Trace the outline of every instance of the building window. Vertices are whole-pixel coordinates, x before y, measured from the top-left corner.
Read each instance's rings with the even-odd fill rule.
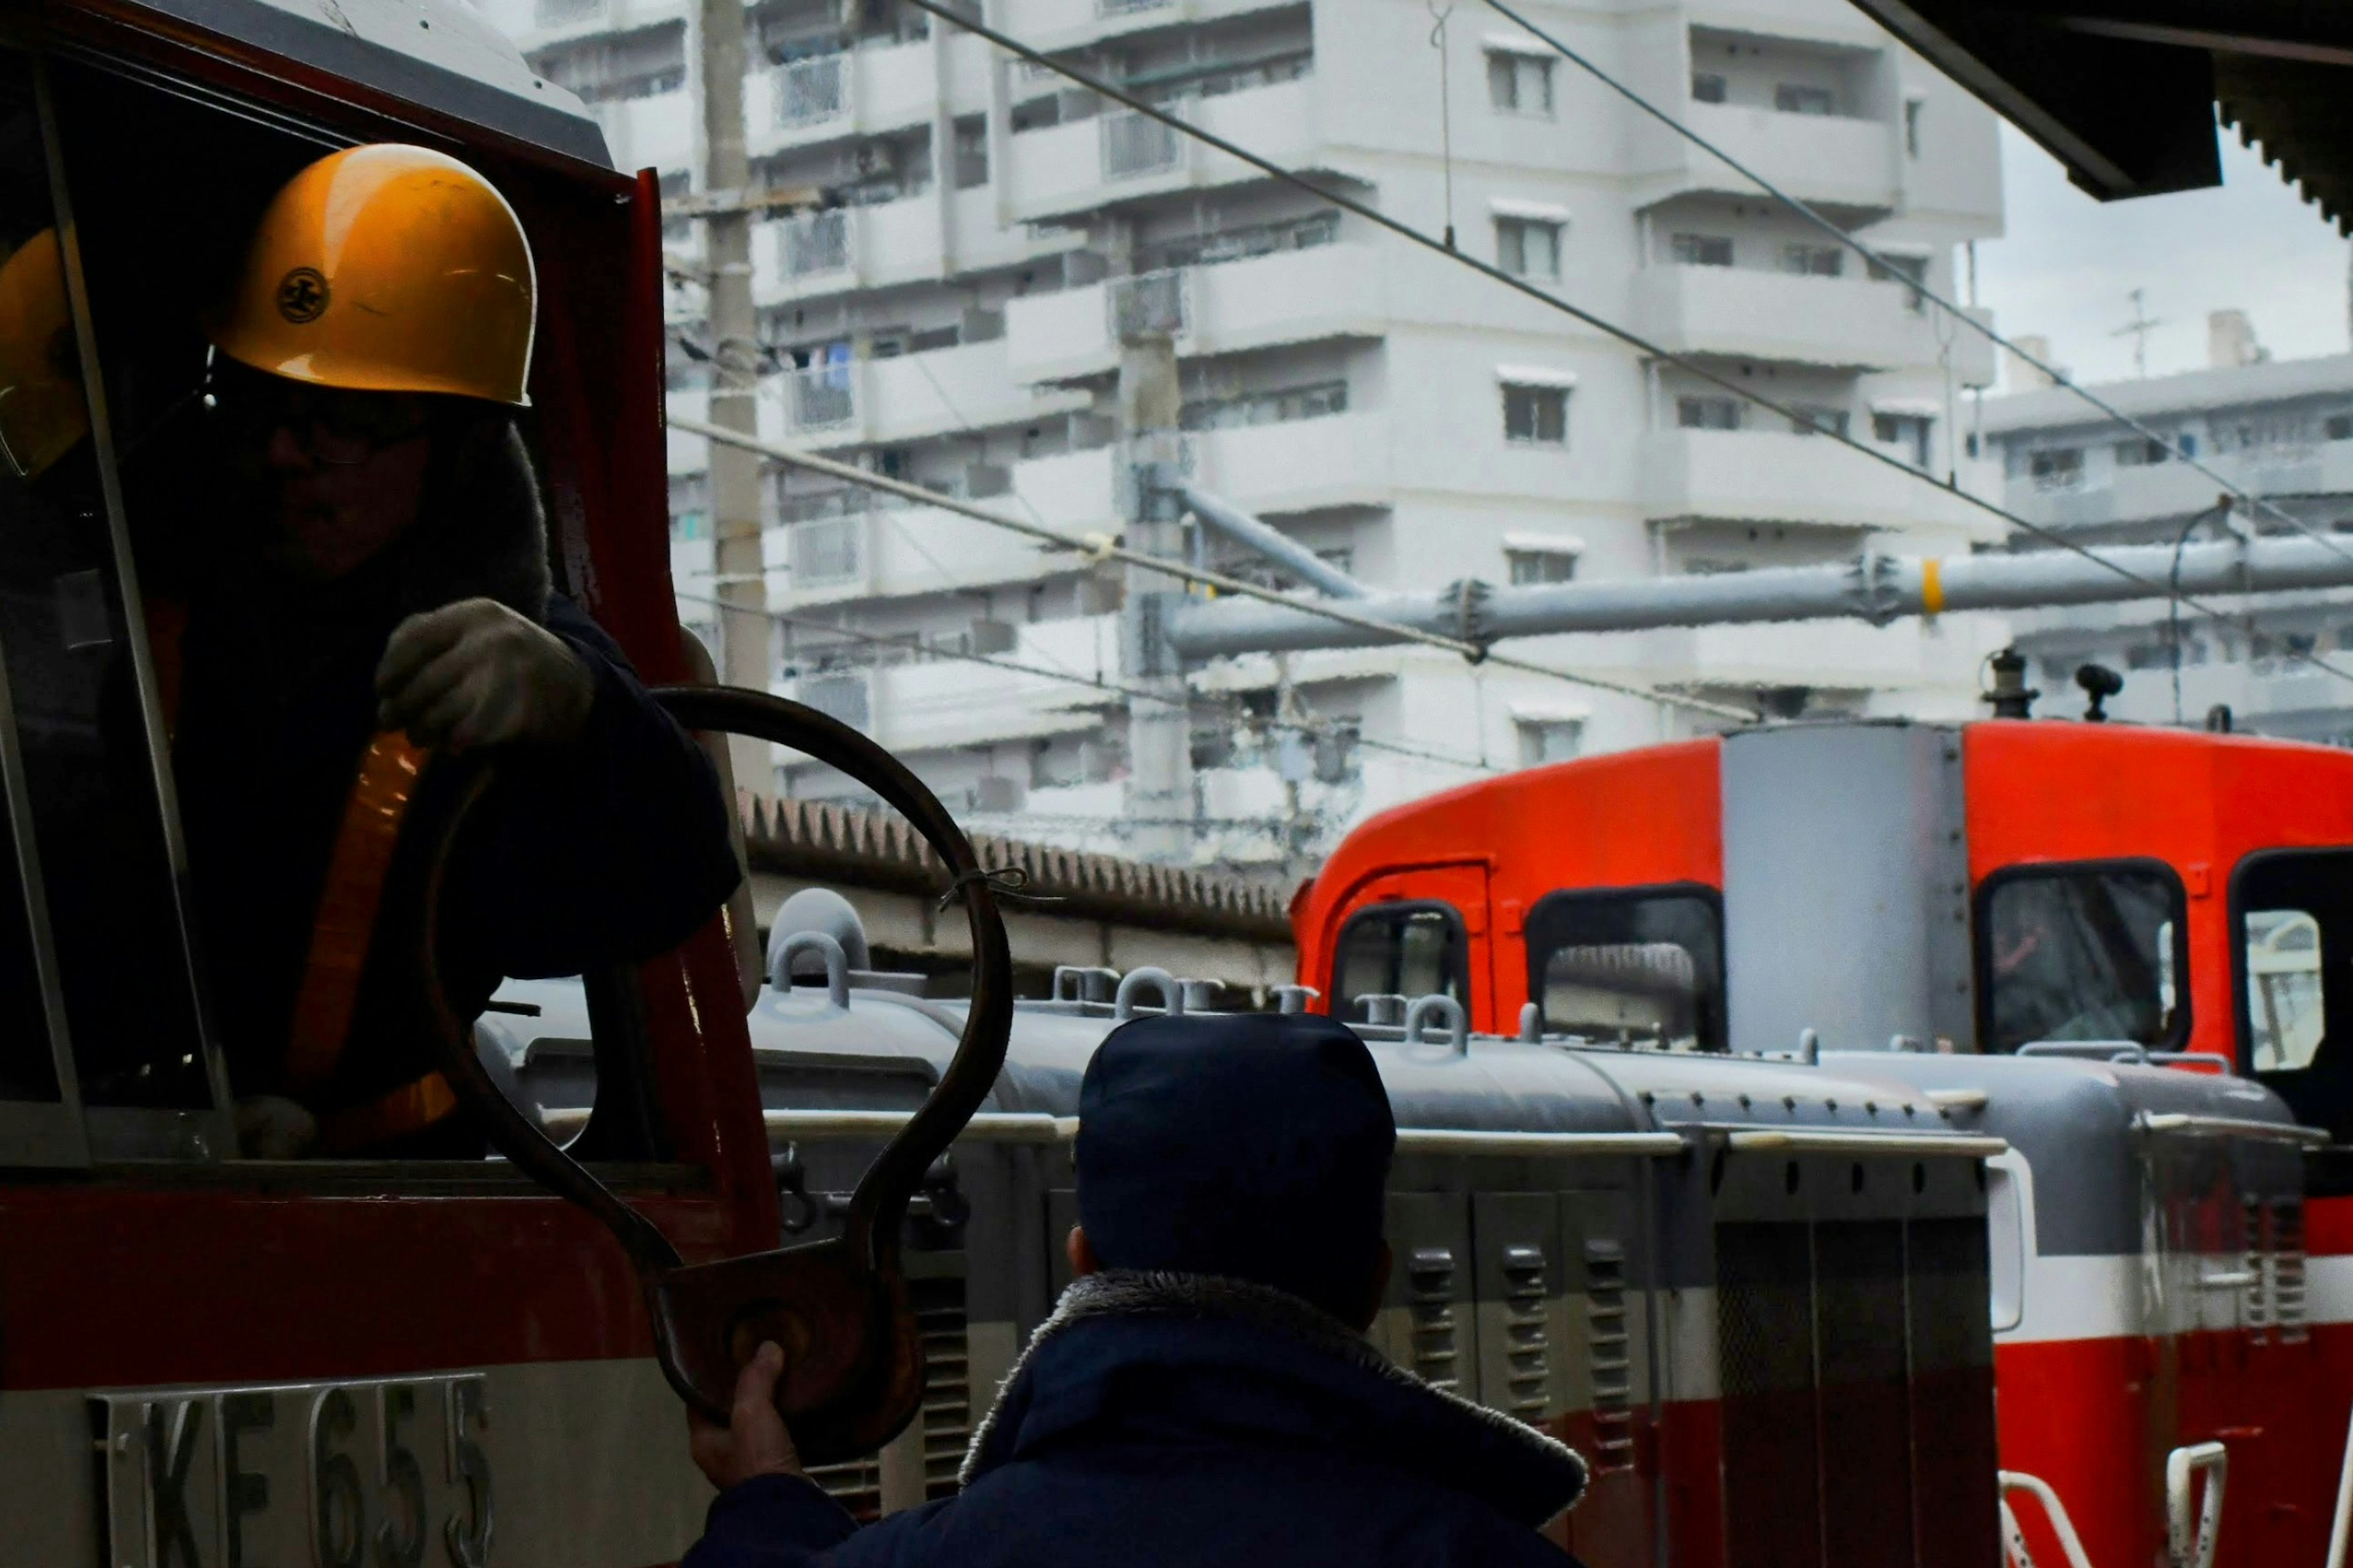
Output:
[[[1784,245],[1781,255],[1781,270],[1794,275],[1835,278],[1842,274],[1844,252],[1837,247],[1799,243]]]
[[[1562,226],[1555,222],[1527,218],[1500,217],[1495,220],[1498,265],[1504,271],[1517,277],[1557,279],[1560,275],[1560,241]]]
[[[2029,453],[2027,470],[2037,490],[2063,490],[2080,489],[2084,479],[2084,454],[2081,448],[2058,447]]]
[[[1581,753],[1582,721],[1575,720],[1520,720],[1516,723],[1521,766],[1535,766],[1574,760]]]
[[[1506,384],[1503,388],[1504,427],[1507,441],[1514,444],[1567,447],[1567,413],[1570,391],[1567,387]]]
[[[2353,438],[2353,414],[2338,414],[2327,416],[2324,425],[2324,436],[2327,440],[2334,441]]]
[[[1576,550],[1565,547],[1549,548],[1531,546],[1507,546],[1506,556],[1510,583],[1516,585],[1564,583],[1574,581],[1578,555]]]
[[[2152,466],[2168,461],[2170,454],[2166,443],[2158,439],[2137,438],[2116,443],[2114,447],[2114,458],[2118,467]]]
[[[1933,420],[1922,415],[1874,414],[1873,420],[1873,437],[1879,444],[1901,447],[1908,462],[1924,470],[1929,467]]]
[[[1905,101],[1904,114],[1905,136],[1907,156],[1916,160],[1921,154],[1921,122],[1924,102],[1917,99]]]
[[[1843,438],[1849,434],[1850,416],[1847,410],[1827,405],[1798,404],[1792,405],[1792,433],[1802,436],[1827,434]]]
[[[1488,76],[1493,107],[1501,112],[1548,117],[1554,113],[1552,60],[1541,57],[1497,51],[1488,54]]]
[[[1692,76],[1691,95],[1695,101],[1720,105],[1727,101],[1727,79],[1720,74],[1696,72]]]
[[[1671,256],[1676,265],[1729,267],[1734,265],[1733,241],[1729,237],[1679,233],[1672,236],[1671,241]]]
[[[1677,402],[1678,425],[1681,428],[1729,431],[1741,429],[1743,421],[1743,406],[1739,400],[1730,397],[1708,396],[1683,396]]]
[[[1870,268],[1869,276],[1873,281],[1901,281],[1912,287],[1912,291],[1908,302],[1910,309],[1916,313],[1925,310],[1925,298],[1920,290],[1926,287],[1928,259],[1926,256],[1894,256],[1883,253],[1879,261]]]
[[[1829,89],[1799,84],[1783,83],[1777,85],[1775,91],[1775,109],[1780,112],[1821,116],[1829,116],[1837,113],[1834,94]]]

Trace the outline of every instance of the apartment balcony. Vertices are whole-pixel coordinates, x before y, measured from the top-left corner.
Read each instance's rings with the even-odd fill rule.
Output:
[[[1639,634],[1641,668],[1653,679],[1680,683],[1761,688],[1790,687],[1915,691],[1941,688],[1973,692],[1978,649],[1968,637],[1948,626],[1931,634],[1915,619],[1903,619],[1880,627],[1857,621],[1820,621],[1765,625],[1659,628]]]
[[[1654,521],[1706,520],[1770,524],[1888,530],[1917,528],[1953,529],[1993,539],[2002,531],[1988,513],[1947,490],[1926,474],[1881,465],[1823,437],[1782,432],[1676,429],[1649,432],[1642,439],[1641,499],[1645,517]],[[1965,487],[1990,486],[1989,466],[1972,463],[1961,477]]]
[[[963,659],[912,653],[903,660],[804,673],[778,683],[776,690],[836,716],[900,754],[1090,731],[1100,725],[1100,710],[1114,699],[1103,691],[1066,679]],[[1117,679],[1119,635],[1116,616],[1101,616],[1021,626],[1008,661]]]
[[[1202,487],[1251,511],[1291,511],[1341,505],[1385,504],[1393,495],[1392,450],[1397,430],[1384,413],[1342,415],[1194,433],[1185,439],[1189,475]]]
[[[1894,212],[1902,204],[1901,148],[1897,127],[1885,121],[1840,116],[1791,113],[1760,108],[1691,101],[1681,105],[1681,114],[1694,132],[1725,148],[1780,189],[1813,205],[1857,221]],[[1671,145],[1672,167],[1646,180],[1641,200],[1651,203],[1669,195],[1700,192],[1755,198],[1755,189],[1720,160],[1679,139]]]
[[[1010,301],[1006,315],[1012,374],[1028,382],[1051,381],[1107,373],[1117,365],[1120,322],[1127,318],[1171,328],[1179,357],[1236,352],[1341,337],[1378,335],[1386,320],[1385,271],[1377,247],[1363,245],[1330,245],[1240,260],[1153,273]]]
[[[650,167],[669,173],[691,170],[694,158],[694,105],[690,94],[679,91],[642,98],[613,100],[589,105],[588,110],[603,129],[614,168],[627,172]]]
[[[1039,222],[1092,210],[1121,200],[1260,178],[1250,167],[1147,117],[1122,110],[1012,136],[1007,161],[1011,170],[1016,218]],[[1188,101],[1184,107],[1190,121],[1285,166],[1304,167],[1314,158],[1314,77]]]
[[[1645,269],[1634,279],[1635,326],[1669,351],[1865,370],[1935,365],[1944,349],[1938,339],[1940,311],[1901,282],[1806,276],[1726,267],[1659,265]],[[1990,343],[1958,323],[1942,323],[1950,338],[1957,380],[1963,385],[1990,385],[1995,372]]]
[[[595,34],[638,29],[673,21],[691,21],[695,8],[685,0],[522,0],[497,6],[490,18],[501,26],[525,55]]]
[[[796,147],[929,124],[939,88],[930,41],[869,47],[805,58],[748,74],[744,84],[747,153],[755,159]],[[950,113],[983,113],[987,108],[987,63],[984,41],[959,31],[950,41]]]
[[[997,26],[1038,48],[1061,50],[1113,35],[1185,25],[1282,7],[1296,0],[1008,0]]]
[[[2075,488],[2040,489],[2026,476],[2010,479],[2004,488],[2006,505],[2027,521],[2052,528],[2093,527],[2146,520],[2181,518],[2211,508],[2221,486],[2189,464],[2178,461],[2131,467],[2111,467],[2103,455],[2093,454],[2100,462]],[[2203,463],[2226,479],[2255,494],[2286,495],[2353,492],[2353,442],[2337,441],[2289,451],[2267,450],[2252,460],[2237,453],[2205,457]],[[2104,439],[2130,440],[2130,433],[2116,426]]]
[[[867,289],[940,279],[964,270],[1005,268],[1084,245],[1084,235],[1074,231],[1031,235],[1024,226],[1003,226],[997,220],[995,186],[979,186],[953,194],[953,233],[943,233],[941,205],[935,191],[885,204],[801,214],[753,226],[753,264],[755,303],[766,306],[848,293]]]
[[[860,495],[851,504],[864,509],[771,527],[763,536],[764,563],[772,576],[772,602],[796,606],[849,600],[918,596],[1034,580],[1051,563],[1071,566],[1076,557],[1042,550],[1037,541],[939,507],[900,504],[889,497]],[[990,482],[970,486],[978,503],[1017,518],[1032,519],[1071,534],[1116,530],[1110,456],[1108,449],[1032,460],[987,477]]]

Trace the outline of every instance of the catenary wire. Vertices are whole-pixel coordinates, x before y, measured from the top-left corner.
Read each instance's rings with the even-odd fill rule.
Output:
[[[1743,178],[1873,267],[1893,276],[1906,277],[1881,254],[1656,104],[1501,0],[1482,0],[1491,9],[1511,20],[1588,75],[1703,151],[1725,163]],[[2153,428],[2085,388],[1923,283],[1905,278],[1912,291],[2119,424],[2164,448],[2168,454],[2256,510],[2264,511],[2311,537],[2338,555],[2353,561],[2353,550],[2270,501],[2241,487]]]
[[[1168,703],[1168,695],[1077,672],[937,645],[912,633],[896,635],[865,632],[810,616],[730,603],[711,595],[677,592],[676,598],[738,615],[758,616],[777,623],[838,637],[865,645],[887,647],[938,658],[973,663],[1066,683],[1134,700]],[[1501,772],[1493,763],[1366,736],[1337,724],[1322,724],[1269,717],[1259,721],[1267,729],[1297,732],[1318,738],[1343,738],[1349,743],[1405,757],[1476,772]]]
[[[1447,258],[1529,298],[1540,301],[1646,355],[1788,420],[1793,428],[1800,428],[1920,483],[1925,483],[2054,547],[2073,552],[2161,598],[2170,594],[2165,583],[2136,572],[2056,531],[2031,521],[2000,504],[1953,485],[1943,484],[1894,455],[1882,452],[1686,355],[1672,352],[1632,331],[1438,239],[1369,205],[1285,169],[1276,163],[951,8],[940,0],[905,0],[906,4],[961,28],[1276,179],[1309,193],[1437,255]],[[1428,640],[1434,646],[1464,645],[1366,617],[1351,617],[1303,600],[1281,599],[1280,603],[1335,619],[1363,622],[1409,640]],[[2353,673],[2309,652],[2297,652],[2293,657],[2350,684]],[[2180,602],[2219,618],[2224,612],[2185,595]],[[1651,692],[1654,700],[1696,706],[1703,700]]]
[[[1758,715],[1751,710],[1494,653],[1480,643],[1409,627],[1339,607],[1328,602],[1288,595],[1229,574],[1153,555],[1121,545],[1107,532],[1079,536],[1005,515],[917,486],[694,419],[671,417],[670,428],[753,451],[779,462],[944,510],[1099,560],[1115,560],[1238,596],[1252,598],[1397,638],[1448,651],[1470,660],[1558,679],[1643,700],[1668,704],[1745,723],[1758,722]]]

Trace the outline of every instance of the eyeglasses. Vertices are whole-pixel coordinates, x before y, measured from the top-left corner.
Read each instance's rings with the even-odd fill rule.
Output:
[[[208,401],[241,437],[259,446],[284,428],[320,464],[354,466],[366,462],[377,450],[423,435],[429,421],[417,412],[414,399],[396,395],[319,386],[265,374],[221,358],[214,367]]]

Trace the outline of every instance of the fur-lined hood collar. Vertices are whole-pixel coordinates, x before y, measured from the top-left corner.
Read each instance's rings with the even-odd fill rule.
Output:
[[[1586,1486],[1586,1465],[1574,1451],[1529,1426],[1435,1388],[1397,1367],[1361,1336],[1320,1310],[1287,1293],[1237,1279],[1208,1276],[1108,1270],[1074,1280],[1017,1362],[994,1407],[976,1430],[960,1478],[965,1484],[1059,1436],[1129,1415],[1148,1415],[1156,1425],[1197,1423],[1219,1434],[1261,1432],[1272,1439],[1346,1449],[1476,1496],[1502,1513],[1534,1528],[1576,1502]]]

